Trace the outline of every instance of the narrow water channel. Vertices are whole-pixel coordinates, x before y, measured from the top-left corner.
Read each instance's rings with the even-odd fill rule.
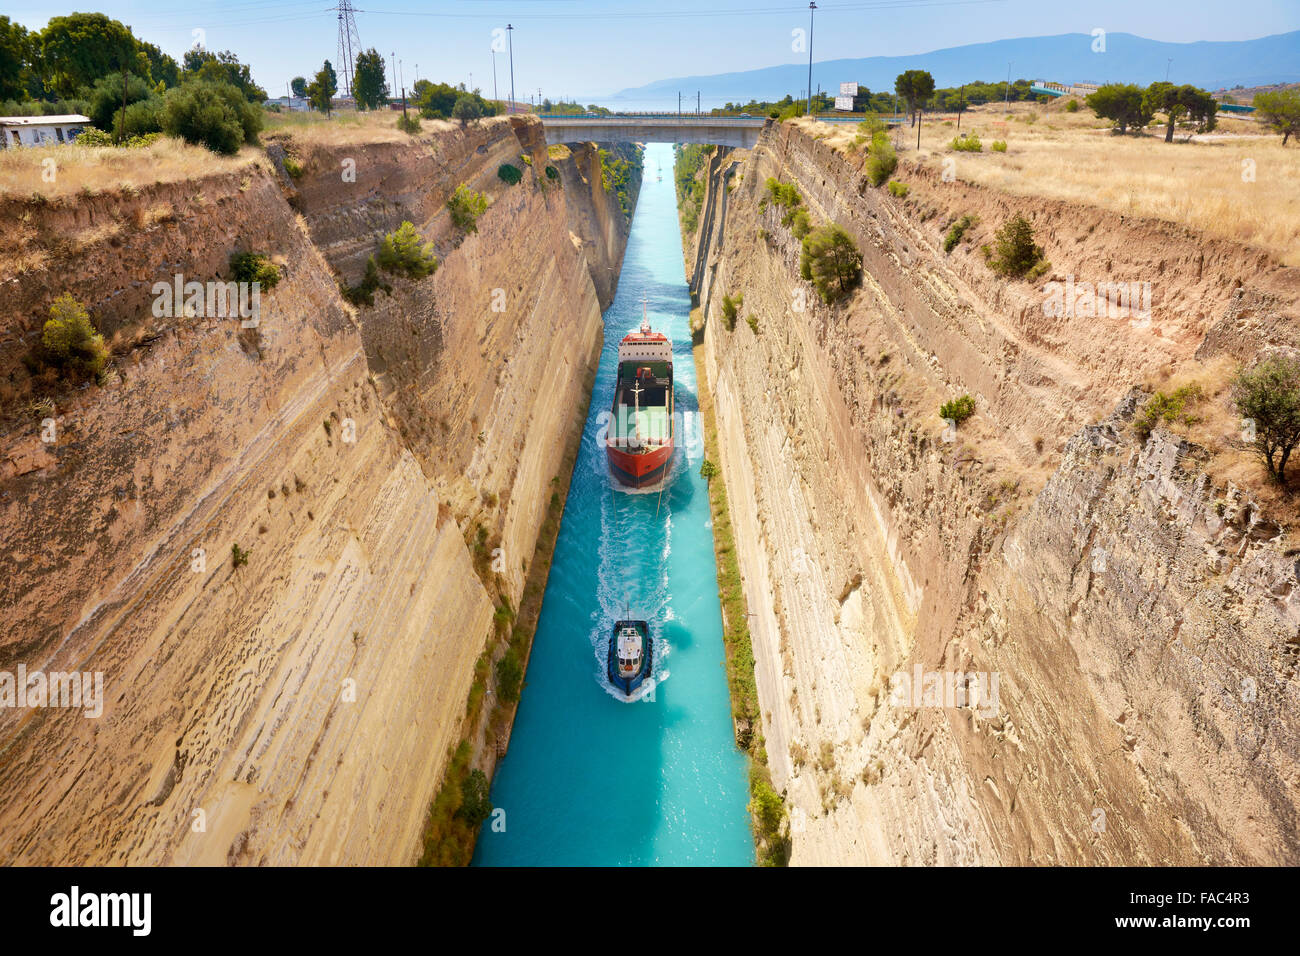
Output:
[[[649,145],[645,154],[645,173],[615,300],[605,314],[605,342],[581,449],[576,464],[511,743],[492,786],[492,804],[504,810],[504,833],[486,821],[476,848],[475,865],[743,865],[753,861],[745,761],[733,741],[708,497],[699,469],[702,452],[689,328],[689,303],[675,206],[670,145]],[[618,342],[641,321],[643,295],[651,323],[673,340],[679,448],[663,493],[630,493],[614,486],[600,442],[612,397]],[[653,693],[632,704],[618,699],[604,677],[605,650],[612,624],[630,608],[632,616],[650,621],[656,652]]]

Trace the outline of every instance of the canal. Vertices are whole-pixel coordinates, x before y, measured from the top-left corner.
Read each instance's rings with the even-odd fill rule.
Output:
[[[562,522],[509,752],[497,771],[491,793],[493,805],[505,811],[486,820],[475,852],[474,865],[745,865],[753,862],[745,757],[733,743],[708,495],[699,471],[702,449],[689,326],[689,304],[675,204],[671,145],[653,144],[646,148],[644,177],[615,300],[604,316],[605,340],[588,419]],[[662,494],[619,490],[610,476],[601,442],[612,396],[618,341],[641,322],[643,295],[653,328],[667,333],[673,343],[679,451]],[[656,653],[653,690],[637,702],[620,701],[604,676],[605,651],[612,624],[627,611],[650,622]]]

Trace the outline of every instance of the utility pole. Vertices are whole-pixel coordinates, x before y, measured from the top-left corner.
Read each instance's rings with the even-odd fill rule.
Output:
[[[965,104],[964,95],[964,82],[961,87],[961,97],[958,109],[957,128],[959,131],[960,127],[961,119]]]
[[[399,85],[403,91],[403,98],[404,96],[404,76],[402,72],[400,59],[398,60],[399,80]]]
[[[702,116],[701,97],[701,92],[697,89],[697,116]]]
[[[513,69],[512,34],[513,29],[512,25],[508,23],[507,28],[509,51],[511,86],[511,104],[508,112],[514,113],[514,101],[515,97]]]
[[[681,118],[681,97],[682,95],[680,91],[678,93],[678,110],[677,110],[679,121]]]
[[[397,89],[397,67],[395,51],[390,53],[390,69],[392,73],[393,88]]]
[[[917,149],[920,150],[921,131],[923,112],[923,107],[918,103],[917,116]]]
[[[1005,93],[1004,109],[1009,109],[1009,93],[1011,69],[1011,63],[1009,60],[1008,64],[1007,81]]]
[[[812,93],[813,31],[814,14],[817,7],[815,2],[809,2],[810,15],[809,42],[808,96],[807,107],[807,113],[811,118],[812,110]]]

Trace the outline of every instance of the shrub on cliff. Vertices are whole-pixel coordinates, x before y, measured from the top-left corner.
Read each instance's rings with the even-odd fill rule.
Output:
[[[455,815],[467,822],[475,830],[492,814],[493,807],[491,802],[487,778],[483,771],[475,768],[461,781],[461,804]]]
[[[404,221],[395,232],[387,234],[381,243],[378,255],[378,265],[386,271],[413,279],[425,278],[436,270],[438,262],[433,252],[433,242],[424,243],[410,221]]]
[[[1270,475],[1285,486],[1285,469],[1290,456],[1300,439],[1300,360],[1290,356],[1276,355],[1263,360],[1250,369],[1239,372],[1232,385],[1232,395],[1241,416],[1253,423],[1255,447]]]
[[[418,134],[421,130],[421,125],[418,114],[408,114],[404,113],[397,118],[397,128],[401,131],[411,135]]]
[[[1043,248],[1035,244],[1031,223],[1022,215],[1016,214],[997,231],[992,249],[986,252],[988,263],[996,274],[1012,278],[1026,277],[1032,280],[1043,274],[1051,266],[1044,258]]]
[[[968,214],[961,217],[952,223],[945,237],[943,245],[945,253],[950,253],[960,242],[966,232],[978,221],[978,217]]]
[[[907,184],[897,181],[890,181],[887,188],[891,195],[899,199],[906,198],[910,189]]]
[[[509,185],[516,185],[522,180],[522,171],[517,167],[511,164],[501,164],[498,169],[498,177]]]
[[[242,144],[254,142],[262,125],[261,109],[250,103],[238,88],[228,83],[192,81],[168,91],[164,98],[162,114],[162,127],[165,132],[219,153],[230,154],[237,152]]]
[[[973,415],[975,408],[974,400],[968,393],[955,399],[942,404],[940,410],[940,417],[946,420],[951,420],[955,425],[959,425]]]
[[[40,363],[56,369],[68,378],[81,379],[97,376],[103,369],[109,355],[103,339],[94,327],[85,308],[67,292],[55,299],[50,310],[50,317],[44,325],[36,357]]]
[[[846,231],[836,224],[829,224],[811,232],[803,239],[800,266],[801,275],[811,280],[820,296],[829,305],[848,294],[860,280],[862,257],[852,238]]]
[[[511,646],[496,664],[495,668],[498,684],[498,691],[500,699],[507,703],[513,703],[519,700],[523,674],[523,668],[515,648]]]
[[[886,182],[896,169],[897,165],[897,156],[886,132],[882,130],[873,134],[871,143],[870,152],[866,164],[866,171],[868,179],[873,187],[878,187]]]
[[[733,300],[729,295],[724,295],[722,301],[722,307],[724,324],[728,331],[734,331],[739,308],[743,305],[743,295],[739,295]]]
[[[280,269],[265,256],[249,251],[231,254],[229,262],[232,277],[236,282],[259,283],[260,290],[269,291],[280,281],[281,275]]]
[[[362,282],[355,286],[348,286],[341,284],[341,294],[354,305],[360,305],[373,306],[373,297],[375,292],[381,289],[386,292],[391,292],[391,286],[383,282],[374,255],[368,257]]]
[[[801,240],[812,230],[812,224],[811,219],[807,211],[803,209],[796,210],[789,224],[794,238]]]
[[[482,194],[469,189],[465,184],[460,184],[447,204],[450,211],[453,224],[458,228],[468,233],[477,231],[477,218],[485,212],[488,204],[486,197]]]
[[[1202,391],[1197,384],[1181,386],[1170,394],[1158,391],[1149,399],[1139,415],[1134,418],[1133,429],[1141,441],[1145,442],[1157,424],[1172,424],[1177,423],[1188,425],[1195,423],[1198,419],[1191,411],[1191,407],[1202,397]]]

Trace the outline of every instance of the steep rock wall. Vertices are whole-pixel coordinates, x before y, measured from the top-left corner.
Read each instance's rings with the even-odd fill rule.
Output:
[[[414,860],[427,807],[460,729],[475,662],[492,630],[493,608],[466,541],[476,523],[491,528],[505,554],[504,587],[517,598],[586,371],[601,333],[600,307],[588,264],[569,233],[566,195],[531,178],[511,188],[496,176],[497,164],[543,143],[535,123],[500,119],[463,130],[442,126],[410,143],[289,144],[307,165],[297,185],[263,157],[238,174],[20,210],[47,237],[48,265],[5,284],[15,308],[0,348],[13,390],[22,391],[20,362],[56,293],[70,290],[116,343],[105,384],[54,394],[57,442],[42,442],[40,415],[14,403],[6,407],[0,518],[8,548],[0,559],[0,670],[103,672],[105,706],[97,719],[66,708],[0,709],[0,860],[24,863],[406,863]],[[222,277],[231,251],[272,252],[285,277],[264,299],[256,335],[232,319],[152,317],[152,284],[177,272],[200,281]],[[352,283],[381,235],[405,219],[413,221],[438,248],[441,268],[425,281],[396,279],[371,309],[352,310],[338,294],[337,276]],[[469,237],[453,235],[444,202],[460,181],[486,192],[493,202]],[[355,161],[356,182],[338,177],[343,159]],[[248,551],[247,565],[233,567],[232,543]],[[490,311],[496,288],[505,289],[505,312]]]
[[[860,163],[785,125],[772,126],[742,163],[717,169],[711,184],[727,210],[701,248],[707,367],[751,622],[767,749],[774,779],[790,801],[794,863],[1294,863],[1300,856],[1295,827],[1300,764],[1296,572],[1277,528],[1238,489],[1217,487],[1197,468],[1198,451],[1161,431],[1142,446],[1125,426],[1135,403],[1128,389],[1154,370],[1194,355],[1209,331],[1251,352],[1296,315],[1296,275],[1251,250],[1092,210],[1007,197],[901,168],[917,193],[907,205],[865,185]],[[1057,269],[1138,278],[1151,266],[1165,277],[1150,326],[1046,318],[1036,289],[993,279],[974,250],[1013,208],[1032,217]],[[798,276],[798,244],[762,200],[768,176],[795,183],[815,222],[837,221],[853,235],[864,256],[863,286],[847,304],[827,308]],[[919,669],[998,675],[998,702],[981,713],[890,693]],[[979,212],[988,231],[947,257],[939,245],[948,221],[965,212]],[[979,415],[946,442],[938,403],[966,390],[976,397]],[[721,320],[721,294],[744,294],[742,319],[730,333]]]

